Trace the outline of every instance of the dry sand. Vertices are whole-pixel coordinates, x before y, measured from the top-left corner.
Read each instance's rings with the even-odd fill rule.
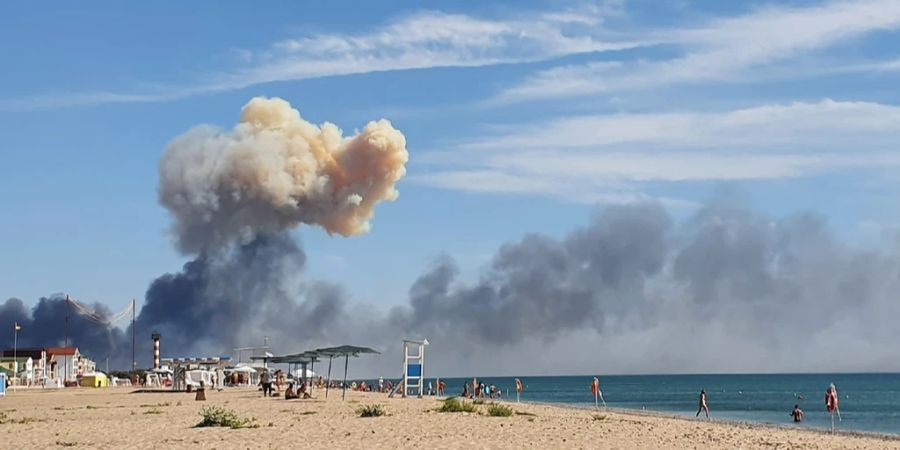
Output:
[[[510,404],[519,414],[509,417],[492,417],[476,414],[434,412],[440,401],[432,399],[389,399],[383,394],[348,392],[347,401],[341,402],[340,391],[332,391],[326,402],[323,392],[316,392],[317,400],[287,400],[263,397],[252,389],[234,389],[208,393],[206,402],[196,402],[192,393],[133,393],[131,388],[61,390],[19,390],[0,400],[0,449],[40,449],[68,447],[113,449],[134,448],[238,448],[242,449],[329,448],[389,449],[406,448],[586,448],[804,448],[900,449],[898,438],[841,434],[834,435],[810,430],[695,420],[634,413],[604,412],[543,405]],[[252,417],[260,427],[246,429],[196,428],[201,408],[212,405],[232,409],[243,417]],[[388,416],[361,419],[354,410],[368,404],[383,404]]]

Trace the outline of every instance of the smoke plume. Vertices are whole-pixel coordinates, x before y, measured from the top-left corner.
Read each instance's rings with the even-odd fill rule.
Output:
[[[164,356],[230,353],[231,348],[259,342],[265,334],[285,352],[313,348],[319,344],[366,343],[390,352],[405,337],[428,337],[430,373],[446,375],[537,373],[898,370],[900,331],[893,318],[900,316],[900,245],[887,239],[879,248],[861,248],[837,241],[821,217],[807,212],[773,220],[723,196],[678,224],[659,203],[641,203],[603,208],[581,227],[561,238],[532,234],[501,246],[477,279],[464,281],[451,257],[442,257],[411,285],[408,300],[388,309],[348,304],[339,285],[303,279],[306,256],[289,231],[301,224],[320,226],[330,233],[349,236],[367,231],[377,202],[393,199],[408,156],[403,136],[386,121],[372,122],[358,135],[345,139],[333,124],[317,127],[306,122],[282,99],[254,99],[244,108],[240,122],[231,132],[198,127],[173,140],[160,162],[159,201],[173,214],[173,236],[179,249],[194,258],[179,272],[158,277],[150,286],[136,324],[142,342],[151,331],[162,332]],[[17,298],[0,305],[0,313],[38,331],[26,345],[60,344],[65,320],[61,298],[42,299],[30,313]],[[127,346],[128,330],[72,324],[73,342],[99,358]],[[375,373],[391,375],[397,363],[393,357],[359,361]],[[0,343],[9,346],[7,335],[0,333]]]
[[[448,355],[439,368],[453,373],[514,374],[516,370],[575,373],[648,372],[777,371],[898,370],[900,331],[893,318],[900,314],[896,293],[900,287],[900,253],[895,245],[876,250],[857,249],[837,242],[828,231],[824,219],[810,213],[798,214],[774,221],[734,204],[715,202],[678,227],[658,203],[606,207],[585,226],[560,239],[529,234],[518,242],[502,245],[476,283],[461,281],[452,259],[443,257],[411,286],[409,303],[393,319],[408,334],[427,336],[433,344],[432,353]]]
[[[254,98],[243,108],[239,123],[229,132],[206,126],[197,127],[176,138],[166,149],[160,163],[159,200],[175,218],[173,229],[178,249],[190,254],[204,253],[236,243],[249,244],[259,235],[270,236],[293,228],[302,223],[321,226],[330,233],[351,236],[368,231],[376,203],[386,200],[395,200],[398,195],[395,185],[404,174],[408,155],[404,136],[386,120],[370,122],[359,135],[344,138],[339,128],[329,122],[318,127],[302,119],[299,112],[282,99]]]
[[[302,279],[307,257],[288,232],[301,224],[322,226],[329,234],[351,236],[367,232],[377,203],[397,199],[396,183],[404,176],[408,154],[404,136],[386,120],[370,122],[360,133],[348,138],[330,122],[318,127],[302,119],[299,112],[282,99],[253,98],[242,110],[239,123],[229,132],[205,125],[191,129],[168,144],[159,164],[159,201],[174,217],[172,232],[177,249],[195,258],[185,264],[181,272],[162,275],[151,283],[135,325],[139,336],[139,365],[148,365],[147,337],[152,331],[163,334],[163,356],[192,356],[231,353],[232,348],[261,343],[264,335],[294,351],[294,344],[324,340],[325,328],[346,326],[343,291],[336,285]],[[40,346],[60,345],[66,305],[62,299],[41,300],[29,315],[20,300],[12,299],[0,306],[3,317],[16,316],[32,332],[28,341]],[[115,367],[130,367],[130,353],[116,350],[130,347],[130,331],[95,323],[71,323],[77,334],[69,341],[93,357],[113,355]]]

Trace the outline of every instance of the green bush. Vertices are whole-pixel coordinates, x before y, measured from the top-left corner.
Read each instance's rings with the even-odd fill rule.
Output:
[[[385,415],[385,411],[383,406],[375,404],[376,405],[367,405],[360,407],[357,411],[360,417],[379,417]]]
[[[513,410],[509,407],[504,405],[498,404],[490,404],[487,409],[488,416],[499,417],[508,417],[513,415]]]
[[[477,411],[476,406],[473,404],[464,400],[462,400],[456,397],[452,397],[444,400],[443,404],[436,411],[441,413],[452,412],[465,412],[472,413]]]
[[[200,414],[203,419],[196,427],[228,427],[233,429],[246,428],[255,428],[259,425],[253,424],[252,419],[240,418],[235,412],[216,406],[211,406],[203,409]]]
[[[476,400],[472,400],[472,404],[477,405],[481,405],[485,404],[485,401],[482,399],[474,399]]]

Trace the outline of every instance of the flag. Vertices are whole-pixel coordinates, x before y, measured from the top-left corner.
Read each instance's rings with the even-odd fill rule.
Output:
[[[21,326],[16,322],[15,323],[15,331],[17,332],[21,330]]]

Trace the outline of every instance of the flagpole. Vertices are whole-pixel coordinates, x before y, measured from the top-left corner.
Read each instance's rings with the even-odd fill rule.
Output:
[[[18,380],[18,371],[17,348],[17,334],[20,328],[17,322],[14,322],[15,326],[14,327],[14,372],[13,376]]]
[[[135,354],[135,299],[133,299],[132,304],[132,363],[131,376],[133,382],[136,369]]]

